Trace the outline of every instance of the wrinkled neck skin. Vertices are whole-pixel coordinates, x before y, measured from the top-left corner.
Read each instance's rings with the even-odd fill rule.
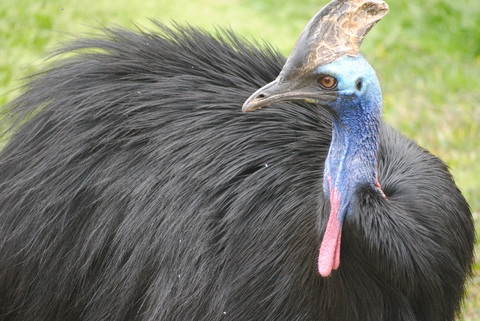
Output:
[[[349,214],[349,204],[353,199],[356,188],[360,186],[369,185],[373,188],[377,188],[377,159],[379,136],[380,117],[372,119],[366,118],[356,124],[347,126],[336,119],[333,121],[332,132],[332,141],[326,161],[323,186],[325,196],[330,199],[332,194],[339,196],[339,219],[343,221],[344,217]]]
[[[384,197],[377,179],[377,156],[379,145],[381,110],[382,106],[380,88],[377,82],[368,84],[370,90],[362,95],[353,94],[340,96],[336,106],[342,106],[337,113],[339,117],[334,117],[332,129],[332,140],[325,164],[324,180],[323,185],[325,197],[330,200],[330,214],[319,253],[318,268],[320,275],[325,277],[330,275],[332,270],[338,269],[340,262],[340,244],[343,219],[354,211],[353,204],[357,187],[369,185]]]

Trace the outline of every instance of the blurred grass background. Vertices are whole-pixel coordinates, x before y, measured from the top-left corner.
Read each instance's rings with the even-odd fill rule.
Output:
[[[480,227],[480,0],[390,0],[390,13],[371,31],[362,48],[363,53],[378,72],[384,94],[384,117],[386,121],[444,160],[449,165],[458,184],[472,207],[478,231]],[[287,56],[297,37],[310,18],[325,4],[327,0],[298,0],[289,2],[270,0],[145,0],[141,1],[121,0],[0,0],[0,106],[14,98],[22,78],[40,69],[50,50],[80,33],[93,32],[95,27],[119,25],[135,29],[135,24],[152,28],[151,18],[168,23],[174,20],[200,26],[213,32],[216,27],[229,27],[246,38],[269,41]],[[471,281],[462,319],[468,321],[480,320],[480,265],[477,260],[474,277]]]

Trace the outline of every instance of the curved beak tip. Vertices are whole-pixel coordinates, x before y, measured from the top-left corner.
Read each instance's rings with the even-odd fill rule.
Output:
[[[265,90],[272,86],[272,83],[271,83],[259,89],[248,98],[245,102],[242,107],[242,111],[244,112],[248,112],[253,111],[262,107],[268,104],[268,99],[271,95]]]
[[[250,112],[261,108],[260,102],[257,98],[251,97],[243,104],[242,108],[242,112]]]
[[[290,91],[285,86],[285,84],[279,84],[278,79],[273,81],[260,88],[249,97],[245,102],[242,107],[242,112],[248,112],[256,110],[262,107],[270,105],[276,102],[281,101],[288,100],[286,93]]]

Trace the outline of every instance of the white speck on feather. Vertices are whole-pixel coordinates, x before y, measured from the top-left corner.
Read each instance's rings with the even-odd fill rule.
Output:
[[[264,164],[267,169],[268,165],[269,164]]]

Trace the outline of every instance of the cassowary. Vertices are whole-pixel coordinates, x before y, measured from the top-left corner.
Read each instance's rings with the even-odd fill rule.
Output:
[[[458,312],[472,261],[474,233],[470,210],[443,162],[381,121],[381,91],[374,70],[357,51],[364,35],[388,11],[385,3],[374,0],[335,0],[316,15],[302,34],[287,61],[269,47],[258,48],[226,31],[213,36],[191,27],[160,27],[156,33],[109,29],[103,37],[77,40],[61,51],[70,54],[30,80],[21,95],[9,105],[11,118],[17,125],[8,145],[0,153],[0,320],[272,320],[385,321],[406,320],[452,321]]]

